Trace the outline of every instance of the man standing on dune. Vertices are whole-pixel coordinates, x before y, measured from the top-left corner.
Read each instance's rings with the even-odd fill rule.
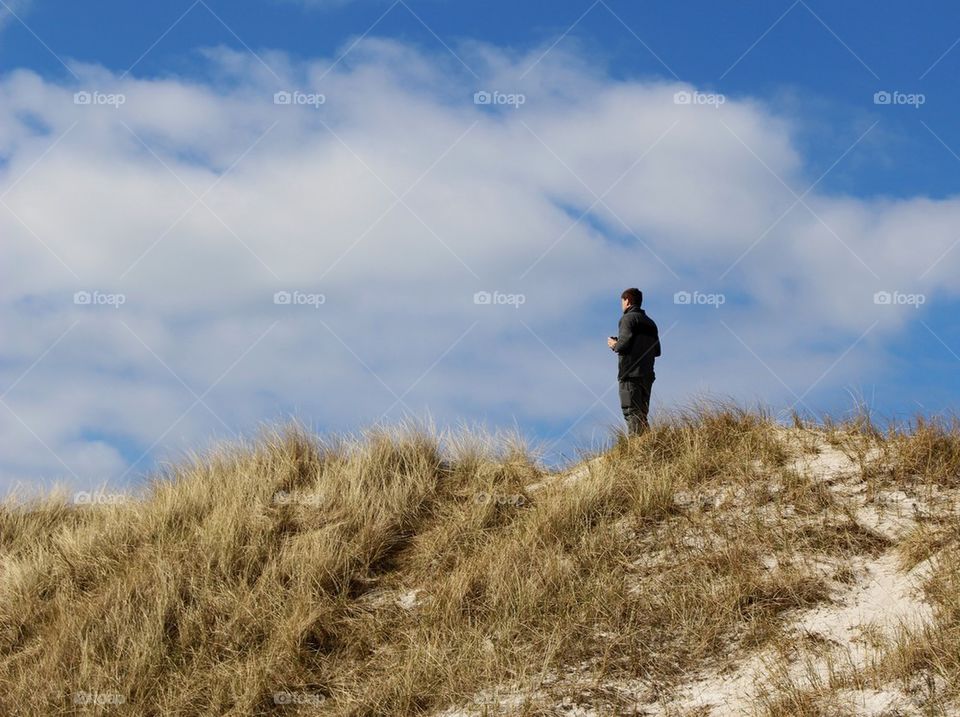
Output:
[[[619,355],[618,376],[620,402],[630,435],[639,435],[648,428],[648,413],[653,383],[655,379],[654,366],[655,358],[661,355],[660,343],[657,326],[641,307],[643,294],[638,288],[628,288],[621,294],[621,307],[624,313],[620,319],[618,337],[608,337],[608,346]]]

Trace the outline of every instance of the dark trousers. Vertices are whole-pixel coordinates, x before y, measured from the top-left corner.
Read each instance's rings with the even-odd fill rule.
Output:
[[[648,415],[653,383],[655,379],[655,374],[651,372],[640,377],[619,382],[619,393],[622,411],[627,424],[629,435],[639,435],[648,429]]]

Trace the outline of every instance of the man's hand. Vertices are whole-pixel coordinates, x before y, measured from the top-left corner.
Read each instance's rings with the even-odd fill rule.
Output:
[[[613,350],[613,348],[617,342],[617,340],[611,337],[608,337],[607,343],[609,348]]]

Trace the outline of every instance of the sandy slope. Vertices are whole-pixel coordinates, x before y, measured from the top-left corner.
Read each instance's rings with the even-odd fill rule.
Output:
[[[802,646],[791,654],[759,653],[737,665],[704,671],[679,689],[672,700],[648,706],[647,714],[739,715],[753,713],[772,676],[785,673],[795,680],[826,682],[832,672],[851,667],[864,668],[876,653],[874,646],[893,637],[898,626],[918,626],[932,618],[930,609],[921,598],[919,587],[931,568],[928,560],[906,573],[899,569],[897,556],[892,547],[874,560],[854,560],[855,582],[848,584],[834,583],[830,603],[796,614],[786,630]],[[896,540],[914,526],[916,502],[899,493],[884,496],[892,505],[881,513],[875,507],[866,505],[862,483],[856,478],[857,468],[844,453],[821,441],[817,443],[818,454],[797,459],[794,468],[831,483],[831,489],[853,501],[860,523]],[[900,714],[921,714],[899,690],[891,688],[886,690],[865,690],[847,695],[848,708],[861,715]]]
[[[725,664],[705,666],[691,674],[677,687],[653,702],[647,685],[611,681],[599,690],[616,699],[600,700],[605,706],[588,706],[588,700],[558,702],[549,695],[597,693],[597,685],[583,686],[575,675],[550,676],[540,688],[530,691],[505,688],[476,695],[473,704],[443,711],[443,717],[521,713],[527,707],[537,706],[534,713],[579,716],[611,714],[611,704],[618,704],[613,714],[623,714],[701,717],[756,714],[775,679],[787,676],[796,684],[827,685],[831,675],[867,666],[877,657],[877,647],[894,637],[900,627],[917,627],[932,618],[930,608],[922,599],[920,587],[931,568],[929,560],[904,573],[894,546],[874,558],[857,557],[848,564],[854,579],[843,582],[832,581],[830,600],[812,609],[794,612],[783,631],[791,638],[789,652],[765,650],[738,659],[734,645]],[[860,524],[896,541],[914,527],[925,506],[917,499],[896,490],[868,499],[857,464],[814,432],[783,429],[783,440],[801,445],[793,469],[824,481],[836,495],[843,497]],[[833,693],[848,713],[874,717],[922,714],[910,697],[891,685],[880,689],[843,690]],[[589,464],[582,464],[555,478],[564,481],[576,481],[589,472]],[[529,487],[534,491],[543,487],[543,483]]]

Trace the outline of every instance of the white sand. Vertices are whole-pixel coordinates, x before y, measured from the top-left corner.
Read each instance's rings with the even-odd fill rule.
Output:
[[[932,619],[930,606],[923,601],[920,587],[932,568],[927,560],[906,573],[900,570],[893,547],[875,558],[857,557],[848,561],[857,578],[851,583],[833,583],[829,603],[795,613],[784,629],[796,647],[788,655],[765,649],[739,661],[699,670],[663,700],[649,703],[647,685],[610,682],[603,687],[636,706],[636,714],[701,717],[757,714],[775,676],[788,677],[796,684],[828,685],[830,676],[869,666],[876,658],[878,645],[890,640],[900,627],[915,628]],[[821,479],[850,506],[861,525],[896,541],[912,529],[924,511],[924,504],[900,491],[885,491],[868,503],[859,465],[816,433],[782,429],[782,438],[793,446],[813,446],[814,452],[801,451],[790,467],[802,474]],[[542,704],[557,714],[598,715],[609,712],[571,703],[551,704],[545,690],[487,690],[469,705],[440,713],[447,717],[519,713],[524,704]],[[841,689],[831,694],[848,712],[866,717],[921,715],[915,703],[898,689],[890,685],[885,689]],[[555,480],[575,481],[588,474],[591,466],[587,463],[528,488],[534,491]],[[577,675],[557,678],[574,695]],[[825,575],[837,566],[824,562]],[[877,454],[867,453],[868,461]]]

